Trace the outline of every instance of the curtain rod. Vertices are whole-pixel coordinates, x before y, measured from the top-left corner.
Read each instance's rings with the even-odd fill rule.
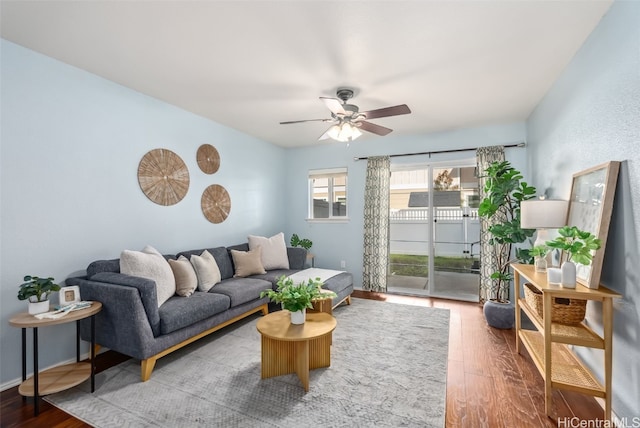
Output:
[[[450,153],[472,151],[476,151],[478,148],[467,148],[465,149],[456,149],[444,150],[428,152],[406,153],[402,154],[395,154],[389,155],[390,158],[397,157],[410,156],[423,155],[427,155],[431,156],[433,154]],[[504,148],[508,148],[525,147],[527,143],[523,142],[515,144],[503,145]],[[370,157],[354,157],[354,161],[366,160]]]

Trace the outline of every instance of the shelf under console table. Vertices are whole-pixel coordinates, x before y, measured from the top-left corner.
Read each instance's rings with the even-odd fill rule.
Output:
[[[551,407],[552,388],[569,390],[605,399],[604,419],[611,420],[612,368],[613,298],[622,298],[620,294],[603,286],[593,290],[578,283],[575,289],[565,288],[559,285],[548,283],[546,273],[536,272],[534,266],[514,263],[510,265],[514,273],[515,303],[516,352],[520,353],[520,341],[524,345],[542,376],[545,384],[545,413],[551,418]],[[602,302],[603,335],[598,334],[583,322],[575,325],[569,325],[552,322],[551,312],[553,299],[558,298],[590,300]],[[599,382],[589,368],[585,366],[567,346],[574,345],[604,350],[604,385]],[[525,299],[520,297],[521,279],[532,284],[535,288],[542,292],[543,304],[543,314],[542,318],[528,305]],[[536,331],[521,329],[521,310],[527,315],[535,327]]]

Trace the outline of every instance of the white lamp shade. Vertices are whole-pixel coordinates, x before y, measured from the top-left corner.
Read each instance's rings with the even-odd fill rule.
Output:
[[[562,227],[566,225],[568,201],[562,200],[531,199],[526,201],[521,201],[521,227],[525,229],[552,229]]]

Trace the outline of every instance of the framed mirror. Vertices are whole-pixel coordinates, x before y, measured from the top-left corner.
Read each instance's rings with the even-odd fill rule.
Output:
[[[569,202],[567,225],[577,227],[582,230],[590,232],[602,241],[602,247],[593,253],[593,258],[590,265],[576,264],[577,272],[577,281],[587,287],[597,289],[599,285],[601,272],[614,198],[620,162],[616,161],[611,161],[574,174]]]

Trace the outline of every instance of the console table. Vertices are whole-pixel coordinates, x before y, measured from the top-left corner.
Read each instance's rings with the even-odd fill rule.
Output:
[[[578,283],[575,289],[565,288],[559,285],[548,283],[546,273],[537,273],[533,265],[511,264],[514,273],[515,303],[516,352],[520,353],[521,340],[542,376],[545,384],[545,409],[547,416],[551,416],[551,406],[552,388],[569,390],[605,399],[605,420],[611,420],[612,368],[613,299],[623,297],[618,293],[602,286],[597,289],[590,289]],[[597,301],[601,302],[602,312],[603,334],[599,335],[583,322],[576,325],[568,325],[551,322],[552,299],[556,297]],[[589,369],[571,351],[567,345],[574,345],[604,350],[604,386],[600,383]],[[520,297],[521,277],[543,293],[543,314],[542,318]],[[537,331],[525,330],[521,329],[521,308],[533,323]]]
[[[25,397],[34,397],[34,413],[37,417],[39,413],[39,397],[68,389],[81,383],[87,379],[91,378],[91,392],[95,391],[95,316],[102,308],[102,303],[93,301],[91,306],[87,308],[70,312],[58,319],[39,319],[28,313],[21,313],[8,320],[11,326],[22,328],[22,382],[18,389],[19,393]],[[40,372],[38,368],[38,328],[68,323],[76,320],[76,363],[59,366]],[[91,356],[89,362],[80,362],[80,320],[91,317]],[[26,328],[31,328],[33,332],[33,369],[34,375],[27,380]]]

